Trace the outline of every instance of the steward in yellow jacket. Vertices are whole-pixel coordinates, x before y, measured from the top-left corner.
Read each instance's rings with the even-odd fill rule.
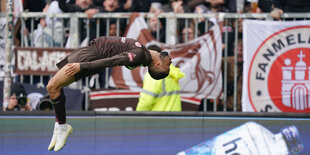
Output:
[[[181,101],[180,90],[179,79],[183,78],[185,75],[184,73],[180,71],[180,69],[176,67],[171,64],[170,67],[170,72],[168,76],[164,79],[160,80],[157,80],[153,79],[147,72],[144,78],[143,85],[143,89],[140,93],[140,96],[136,111],[181,111]]]

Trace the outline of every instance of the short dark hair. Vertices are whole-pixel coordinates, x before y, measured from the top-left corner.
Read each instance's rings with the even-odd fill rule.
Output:
[[[169,74],[169,72],[167,73],[168,72],[157,71],[150,68],[149,69],[149,73],[152,78],[156,80],[158,80],[166,78]]]
[[[168,76],[169,75],[169,71],[168,73],[156,70],[149,66],[149,69],[148,70],[150,75],[153,79],[158,80],[162,79]],[[158,46],[154,44],[149,46],[148,45],[147,49],[159,52],[160,54],[162,51],[162,49]]]
[[[147,48],[147,49],[156,51],[160,53],[161,52],[162,52],[161,48],[158,46],[154,44],[153,45],[149,45]]]

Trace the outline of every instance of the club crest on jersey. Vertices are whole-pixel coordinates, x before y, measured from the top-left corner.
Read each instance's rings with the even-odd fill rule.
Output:
[[[249,68],[248,79],[248,92],[251,104],[255,111],[271,111],[294,112],[310,112],[310,47],[309,49],[310,41],[310,26],[298,26],[294,27],[291,27],[275,33],[265,40],[259,47],[254,55]]]
[[[125,43],[126,39],[126,37],[122,37],[121,40],[122,43]]]
[[[136,55],[132,53],[128,53],[128,57],[130,62],[131,62],[135,59],[133,58],[136,57]]]
[[[138,47],[142,47],[142,46],[139,42],[135,42],[135,45]]]

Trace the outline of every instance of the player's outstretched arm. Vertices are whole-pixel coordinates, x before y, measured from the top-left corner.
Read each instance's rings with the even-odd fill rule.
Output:
[[[127,53],[121,53],[121,54],[113,56],[113,57],[106,58],[93,61],[89,62],[86,62],[80,63],[80,70],[82,71],[86,71],[95,69],[96,70],[104,68],[109,67],[119,66],[128,65],[130,64],[129,59],[127,55]]]
[[[80,71],[80,64],[78,63],[70,63],[72,64],[67,64],[68,68],[66,68],[65,73],[65,75],[69,76],[73,76],[74,75]]]

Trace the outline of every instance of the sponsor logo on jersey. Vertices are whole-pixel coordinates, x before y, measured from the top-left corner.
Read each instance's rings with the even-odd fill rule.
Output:
[[[135,42],[135,45],[138,47],[142,47],[142,46],[139,42]]]
[[[126,39],[126,37],[122,37],[121,40],[122,43],[125,43]]]
[[[248,79],[248,92],[252,106],[257,111],[272,111],[295,112],[310,112],[310,33],[310,26],[298,26],[292,27],[277,32],[266,39],[259,47],[254,55],[249,68]]]
[[[128,53],[128,57],[130,62],[132,62],[136,56],[136,55],[132,53]]]

